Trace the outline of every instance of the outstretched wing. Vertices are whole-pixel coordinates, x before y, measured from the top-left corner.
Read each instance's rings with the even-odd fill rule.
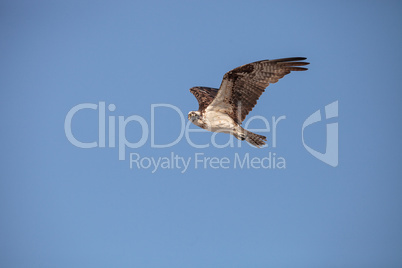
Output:
[[[275,83],[280,79],[292,71],[303,71],[308,69],[300,66],[308,65],[308,62],[300,62],[307,58],[301,57],[295,57],[272,60],[264,60],[255,62],[238,67],[226,73],[223,78],[222,82],[217,95],[207,108],[206,111],[218,111],[227,113],[236,123],[240,124],[257,103],[257,101],[267,86],[271,83]]]
[[[214,88],[204,87],[192,87],[194,88],[190,88],[190,92],[195,96],[199,104],[199,111],[202,112],[204,111],[206,107],[210,105],[210,104],[213,100],[217,94],[218,90],[219,89]]]

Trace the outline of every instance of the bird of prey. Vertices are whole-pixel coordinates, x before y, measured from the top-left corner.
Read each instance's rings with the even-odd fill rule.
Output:
[[[275,83],[280,79],[292,71],[304,71],[308,68],[301,67],[309,64],[304,57],[293,57],[271,60],[264,60],[251,63],[238,67],[228,72],[224,76],[219,89],[206,87],[193,87],[189,90],[196,98],[199,104],[199,111],[190,111],[187,118],[194,124],[209,131],[228,133],[240,140],[245,140],[251,144],[259,148],[265,145],[266,137],[248,131],[240,125],[256,104],[258,99],[270,83]]]

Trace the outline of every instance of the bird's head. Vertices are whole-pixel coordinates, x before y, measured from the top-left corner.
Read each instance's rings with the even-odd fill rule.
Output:
[[[195,122],[194,121],[199,119],[200,117],[201,116],[199,111],[190,111],[188,114],[188,120],[190,120],[191,122]]]

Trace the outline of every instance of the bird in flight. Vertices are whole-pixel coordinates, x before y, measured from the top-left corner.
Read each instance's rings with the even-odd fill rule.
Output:
[[[241,125],[245,118],[255,105],[267,86],[271,83],[275,83],[286,75],[293,71],[304,71],[308,68],[301,67],[309,64],[304,57],[294,57],[271,60],[264,60],[251,63],[238,67],[228,72],[224,76],[219,89],[206,87],[193,87],[189,90],[196,98],[199,104],[199,111],[190,111],[187,118],[194,124],[202,128],[212,132],[219,132],[228,133],[240,140],[245,140],[251,144],[259,148],[265,145],[266,137],[261,135],[256,134],[245,129]]]

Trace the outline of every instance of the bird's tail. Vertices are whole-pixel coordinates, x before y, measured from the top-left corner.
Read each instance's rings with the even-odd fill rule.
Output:
[[[259,148],[260,148],[266,144],[265,141],[267,141],[266,137],[262,135],[259,135],[249,131],[245,130],[244,131],[245,136],[246,134],[245,140],[251,144]]]

